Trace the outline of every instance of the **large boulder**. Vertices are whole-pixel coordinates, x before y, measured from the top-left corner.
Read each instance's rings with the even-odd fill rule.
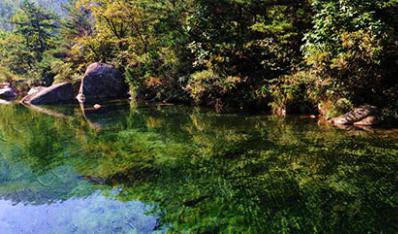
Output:
[[[17,95],[16,91],[12,88],[10,86],[6,86],[0,89],[0,99],[7,100],[5,101],[10,101],[16,99]]]
[[[128,98],[128,86],[124,80],[123,74],[112,66],[107,64],[99,63],[94,63],[89,66],[82,80],[78,96],[76,98],[81,102],[89,102],[87,103],[97,102],[100,100],[109,100],[123,98]]]
[[[70,82],[66,82],[62,83],[56,84],[46,88],[38,88],[35,93],[32,89],[31,94],[26,96],[21,102],[28,104],[37,105],[59,104],[64,103],[70,103],[74,102],[73,84],[69,83]]]
[[[364,106],[362,106],[353,110],[352,111],[331,120],[331,123],[335,125],[365,125],[369,126],[377,124],[378,120],[378,116],[379,112],[377,107],[368,105]]]

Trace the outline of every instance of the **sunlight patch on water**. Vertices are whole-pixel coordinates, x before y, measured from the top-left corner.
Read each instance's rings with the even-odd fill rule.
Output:
[[[4,200],[0,200],[0,229],[2,234],[17,234],[38,233],[42,234],[59,233],[59,234],[76,233],[154,233],[159,224],[158,218],[147,213],[153,208],[138,201],[123,202],[107,198],[99,193],[96,193],[84,199],[71,199],[63,202],[41,205],[12,204],[12,202]],[[156,233],[162,233],[161,230]]]

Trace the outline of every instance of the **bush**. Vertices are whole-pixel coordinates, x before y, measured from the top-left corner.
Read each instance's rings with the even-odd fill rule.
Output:
[[[322,99],[319,93],[319,79],[313,74],[307,71],[300,71],[289,75],[283,76],[278,83],[270,86],[269,93],[273,101],[270,104],[274,114],[280,115],[284,115],[290,113],[308,113],[315,112],[317,103]]]
[[[243,82],[240,77],[228,76],[225,77],[211,70],[205,70],[203,71],[197,72],[191,75],[186,89],[190,94],[194,101],[199,104],[209,104],[215,106],[217,110],[221,111],[223,108],[223,102],[226,98],[234,96],[234,91],[236,91],[239,84]]]

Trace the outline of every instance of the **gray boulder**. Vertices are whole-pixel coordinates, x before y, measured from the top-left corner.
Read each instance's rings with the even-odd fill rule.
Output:
[[[0,99],[7,100],[5,101],[10,101],[16,99],[17,95],[16,91],[12,88],[10,86],[6,86],[0,89]]]
[[[349,112],[344,115],[338,117],[331,120],[331,123],[335,125],[365,125],[369,126],[377,124],[378,117],[379,111],[377,107],[368,105],[367,105],[356,108],[350,112]]]
[[[86,102],[90,103],[97,102],[100,100],[109,100],[123,98],[128,98],[128,86],[125,82],[122,73],[109,64],[95,63],[90,65],[87,69],[85,74],[81,82],[81,84],[77,98],[82,103]]]
[[[36,92],[32,91],[31,94],[26,96],[21,102],[28,104],[37,105],[59,104],[62,103],[70,103],[74,102],[73,84],[69,83],[70,82],[65,82],[63,83],[56,84],[46,88],[40,88],[36,90]]]

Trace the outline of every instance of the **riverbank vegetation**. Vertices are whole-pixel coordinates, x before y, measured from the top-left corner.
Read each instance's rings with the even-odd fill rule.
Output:
[[[299,0],[222,0],[218,1],[202,0],[71,0],[42,5],[43,1],[24,1],[20,3],[0,3],[10,8],[1,7],[2,28],[0,32],[0,79],[28,86],[78,79],[89,64],[98,61],[112,64],[123,72],[130,85],[131,93],[142,99],[152,101],[185,102],[212,106],[221,111],[229,108],[268,109],[278,113],[316,113],[319,108],[329,116],[334,116],[360,105],[367,104],[379,106],[386,116],[397,117],[398,103],[398,0],[392,0]]]

